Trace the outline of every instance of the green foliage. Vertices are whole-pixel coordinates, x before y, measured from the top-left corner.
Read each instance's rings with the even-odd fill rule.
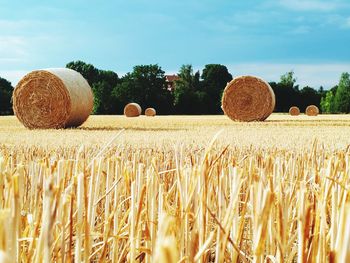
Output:
[[[296,105],[299,107],[298,102],[300,98],[300,92],[292,85],[286,83],[278,82],[280,83],[272,82],[271,81],[270,85],[273,90],[274,91],[276,100],[275,109],[276,112],[288,112],[290,107]]]
[[[111,94],[114,87],[118,84],[119,80],[117,73],[107,70],[100,70],[96,68],[91,64],[86,63],[78,60],[79,61],[73,61],[67,64],[66,67],[74,70],[80,73],[87,80],[91,87],[93,91],[94,95],[94,103],[93,114],[104,114],[113,113],[117,110],[115,110],[114,102],[112,101]]]
[[[221,112],[221,99],[223,91],[226,86],[228,82],[232,80],[232,75],[228,71],[227,67],[223,65],[217,64],[207,64],[203,70],[201,77],[203,81],[202,82],[203,91],[207,93],[210,98],[208,106],[208,113],[216,114]]]
[[[280,84],[285,85],[283,86],[294,87],[295,81],[296,83],[296,78],[294,76],[294,71],[290,71],[284,74],[280,77]]]
[[[301,110],[301,111],[305,111],[306,107],[310,105],[315,105],[318,107],[320,107],[321,98],[321,94],[316,90],[308,86],[307,86],[300,90],[298,103],[296,103]]]
[[[300,94],[299,90],[297,86],[295,86],[296,78],[294,77],[294,73],[295,72],[291,71],[284,74],[280,77],[280,82],[276,83],[274,82],[270,83],[270,85],[274,91],[276,99],[276,103],[275,110],[277,112],[288,112],[290,107],[296,105],[300,107],[299,103],[298,103],[300,99]]]
[[[134,67],[133,72],[129,73],[124,76],[119,84],[114,87],[112,95],[121,106],[117,109],[119,113],[123,106],[130,102],[134,102],[139,103],[142,108],[153,107],[157,109],[157,113],[164,114],[170,113],[172,104],[172,96],[166,85],[164,71],[157,65],[140,65]]]
[[[334,104],[335,110],[336,112],[345,113],[350,113],[350,74],[348,73],[342,73],[337,90],[337,91],[334,98]]]
[[[99,70],[96,68],[91,64],[86,63],[82,61],[78,60],[79,61],[73,61],[66,64],[66,68],[72,69],[78,72],[87,80],[91,87],[94,83],[95,83],[99,81]]]
[[[175,88],[173,92],[168,90],[164,72],[159,65],[138,65],[134,67],[132,72],[128,73],[120,79],[115,72],[108,70],[101,70],[88,63],[79,60],[70,62],[65,66],[81,73],[91,86],[94,94],[94,114],[122,114],[125,105],[130,102],[138,102],[142,108],[151,107],[156,108],[158,114],[217,114],[221,112],[221,100],[222,92],[227,83],[232,80],[232,76],[224,65],[216,64],[205,65],[201,75],[199,71],[194,72],[191,65],[182,65],[178,74],[179,80],[175,81]],[[276,102],[275,112],[287,112],[291,106],[298,106],[302,112],[308,105],[313,104],[319,107],[322,111],[328,113],[343,112],[350,113],[350,77],[348,73],[342,73],[338,86],[333,87],[330,91],[325,91],[322,86],[317,90],[307,86],[299,90],[293,70],[281,76],[280,81],[269,83],[275,92]],[[0,78],[0,114],[13,114],[11,100],[13,88],[7,80]]]
[[[11,104],[11,100],[12,96],[13,88],[10,82],[0,77],[0,115],[8,115],[13,114],[12,106]]]
[[[320,107],[322,112],[325,113],[333,113],[335,112],[334,105],[334,95],[332,91],[328,91],[326,94],[326,96],[321,99]]]
[[[112,86],[106,81],[105,80],[101,80],[101,81],[94,83],[93,82],[92,88],[94,95],[94,106],[93,113],[96,114],[105,114],[112,113],[113,111],[113,102],[110,95],[112,90]]]
[[[178,74],[179,80],[175,81],[175,88],[173,92],[167,90],[164,73],[160,66],[156,65],[139,65],[134,67],[132,72],[128,73],[120,79],[116,73],[112,71],[100,70],[91,65],[81,61],[74,61],[67,64],[67,67],[75,70],[81,73],[88,81],[92,87],[95,99],[94,104],[94,114],[108,114],[115,113],[122,114],[125,104],[133,101],[139,103],[142,108],[151,107],[156,108],[157,113],[164,114],[174,113],[181,114],[216,114],[221,112],[221,98],[223,90],[227,83],[232,80],[232,76],[224,65],[216,64],[211,64],[205,65],[201,75],[199,71],[194,72],[191,65],[182,65]],[[276,101],[275,112],[287,112],[291,106],[298,106],[302,112],[308,105],[313,104],[321,108],[323,112],[350,112],[349,74],[344,73],[339,83],[340,89],[337,93],[337,86],[331,89],[332,93],[327,92],[321,86],[317,91],[311,87],[306,86],[299,91],[299,86],[295,85],[296,81],[295,73],[292,70],[282,75],[279,82],[271,82],[270,84],[275,93]]]
[[[204,114],[208,113],[208,104],[210,101],[206,92],[200,90],[201,83],[200,82],[200,74],[198,71],[193,75],[193,69],[191,65],[182,65],[178,74],[179,80],[175,81],[174,100],[174,104],[176,112],[180,114]]]
[[[295,85],[296,79],[294,76],[294,72],[290,71],[282,75],[279,83],[271,82],[270,85],[274,91],[276,100],[275,112],[288,112],[290,107],[297,106],[303,113],[307,106],[312,104],[320,107],[321,98],[325,93],[322,86],[317,90],[309,86],[303,87],[300,91],[299,86]]]
[[[174,103],[176,112],[182,114],[216,114],[221,112],[221,98],[223,90],[228,82],[233,79],[231,74],[230,74],[225,66],[217,64],[207,64],[204,69],[200,80],[200,72],[193,73],[192,65],[183,65],[180,69],[178,75],[180,79],[176,81],[174,95]]]
[[[187,96],[192,97],[194,92],[199,88],[199,85],[197,86],[193,85],[195,84],[199,84],[199,80],[198,73],[196,76],[193,74],[193,70],[192,65],[182,65],[179,71],[178,75],[179,79],[175,81],[174,100],[174,105],[180,110],[185,106],[186,110],[188,108],[187,103],[184,103],[188,100]],[[198,80],[194,80],[197,76]]]
[[[124,113],[123,112],[123,109],[126,104],[131,101],[135,101],[132,97],[132,78],[130,73],[127,73],[121,80],[113,89],[111,95],[115,103],[116,112],[120,114]]]

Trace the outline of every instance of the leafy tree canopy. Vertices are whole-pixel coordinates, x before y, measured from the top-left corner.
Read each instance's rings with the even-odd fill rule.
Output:
[[[345,113],[350,113],[350,74],[348,73],[342,73],[334,99],[334,104],[335,110],[336,112]]]
[[[280,84],[287,86],[294,87],[295,81],[296,83],[296,78],[294,76],[294,71],[290,71],[284,74],[280,77]]]
[[[223,91],[229,81],[230,82],[232,79],[232,75],[228,71],[227,67],[223,65],[219,64],[207,64],[203,70],[201,77],[203,81],[203,91],[205,91],[211,99],[208,105],[210,113],[215,114],[221,112],[221,98]]]
[[[166,85],[164,72],[158,64],[140,65],[134,67],[132,72],[125,75],[119,84],[113,89],[113,95],[121,106],[131,102],[135,102],[140,104],[143,109],[150,107],[156,108],[158,113],[163,114],[170,113],[172,106],[172,96]],[[120,106],[118,111],[122,110]]]
[[[13,90],[14,89],[11,84],[10,82],[5,79],[0,77],[0,114],[3,115],[13,114],[12,105],[11,106],[11,101]]]

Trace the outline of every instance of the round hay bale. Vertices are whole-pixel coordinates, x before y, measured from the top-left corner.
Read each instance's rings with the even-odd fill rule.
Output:
[[[76,127],[84,123],[91,113],[93,108],[93,94],[91,88],[88,83],[81,74],[73,70],[65,68],[51,68],[53,69],[37,70],[29,73],[22,78],[14,90],[13,95],[13,109],[16,116],[25,127],[32,129],[39,128],[43,129],[54,128]]]
[[[156,110],[153,108],[147,108],[145,111],[145,115],[148,116],[154,117],[156,114]]]
[[[139,104],[135,103],[128,103],[124,108],[124,115],[127,117],[137,117],[141,115],[142,110]]]
[[[230,82],[227,85],[224,90],[222,98],[222,108],[225,114],[231,119],[235,121],[263,121],[273,112],[275,105],[275,96],[273,91],[269,84],[262,79],[252,76],[241,76],[235,78]]]
[[[313,105],[309,105],[306,109],[305,113],[309,116],[317,116],[319,114],[319,110],[317,106]]]
[[[298,116],[300,113],[300,109],[296,106],[292,106],[289,110],[289,114],[292,116]]]

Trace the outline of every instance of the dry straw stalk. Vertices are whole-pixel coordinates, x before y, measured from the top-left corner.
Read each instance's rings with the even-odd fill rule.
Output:
[[[112,137],[109,131],[107,144],[86,147],[67,145],[55,148],[40,146],[33,147],[6,145],[0,146],[0,260],[11,262],[104,262],[108,260],[112,262],[251,262],[349,262],[350,218],[350,149],[345,147],[332,149],[315,142],[302,148],[282,148],[271,142],[270,148],[239,143],[227,145],[227,136],[215,137],[210,144],[197,142],[199,133],[192,133],[194,143],[176,145],[164,142],[157,136],[157,145],[146,147],[132,139],[134,144],[124,143],[120,133]],[[258,124],[246,124],[253,127]],[[271,129],[277,129],[274,123]],[[257,125],[266,127],[265,123]],[[274,141],[276,133],[271,136]]]

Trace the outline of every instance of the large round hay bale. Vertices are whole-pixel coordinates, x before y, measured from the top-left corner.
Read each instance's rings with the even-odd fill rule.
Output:
[[[263,121],[273,112],[275,105],[275,96],[273,91],[269,84],[262,79],[252,76],[241,76],[235,78],[230,82],[227,85],[224,90],[222,98],[222,108],[225,114],[231,119],[235,121]]]
[[[73,70],[65,68],[51,68],[53,69],[38,70],[31,72],[23,77],[17,85],[13,93],[13,109],[15,114],[22,124],[29,128],[40,128],[44,129],[51,128],[57,128],[76,127],[82,124],[88,118],[92,111],[93,107],[93,94],[91,88],[86,80],[77,72]]]
[[[145,111],[145,115],[147,116],[154,117],[156,114],[156,110],[153,108],[147,108]]]
[[[139,104],[135,103],[128,103],[124,108],[124,115],[127,117],[137,117],[141,115],[142,110]]]
[[[313,105],[309,105],[306,109],[305,113],[309,116],[317,116],[319,114],[319,110],[317,106]]]
[[[291,108],[290,106],[289,113],[291,116],[298,116],[300,113],[300,109],[296,106],[292,106]]]

